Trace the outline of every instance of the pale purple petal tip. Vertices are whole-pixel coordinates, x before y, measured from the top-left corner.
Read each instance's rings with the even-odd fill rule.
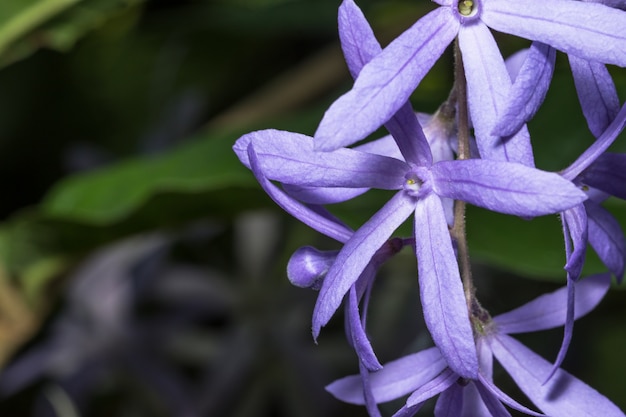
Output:
[[[352,90],[341,97],[328,109],[315,134],[315,145],[317,150],[329,151],[352,144],[372,133],[390,119],[408,100],[412,92],[457,34],[459,24],[448,8],[438,8],[421,19],[389,45],[378,55],[362,68]]]

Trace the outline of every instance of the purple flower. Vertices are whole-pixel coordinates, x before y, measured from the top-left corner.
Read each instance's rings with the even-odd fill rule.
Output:
[[[483,158],[512,161],[532,165],[532,154],[526,128],[503,140],[498,134],[492,133],[504,109],[511,87],[511,80],[506,71],[503,60],[489,28],[541,42],[587,61],[626,66],[626,50],[623,46],[626,40],[626,12],[599,4],[579,2],[568,0],[552,0],[548,3],[538,0],[528,0],[522,3],[505,0],[439,0],[441,6],[421,19],[401,35],[368,63],[359,74],[352,90],[336,101],[327,112],[316,133],[316,149],[329,150],[348,145],[362,139],[392,117],[406,102],[412,92],[452,40],[458,35],[467,77],[469,105],[480,153]]]
[[[534,216],[558,212],[583,202],[586,196],[570,182],[556,174],[544,172],[515,163],[481,160],[441,161],[427,167],[405,157],[407,161],[345,148],[330,152],[315,152],[312,138],[294,133],[270,130],[249,133],[239,139],[234,148],[242,162],[251,168],[274,199],[277,189],[269,180],[297,186],[362,190],[372,188],[399,190],[389,202],[347,240],[345,233],[336,236],[336,240],[346,242],[324,279],[314,313],[313,332],[315,337],[336,311],[344,296],[359,277],[377,251],[391,236],[397,227],[413,213],[415,220],[415,244],[418,261],[420,288],[426,323],[435,341],[454,370],[462,376],[474,376],[477,365],[474,345],[457,264],[449,233],[441,198],[460,200],[495,211],[522,216]],[[323,221],[324,217],[310,209],[306,215],[285,205],[284,200],[282,206],[309,224],[322,224],[330,230],[337,230],[336,225]],[[400,137],[396,141],[406,143],[416,138]]]
[[[365,404],[367,396],[379,404],[409,395],[405,404],[394,416],[408,417],[416,413],[426,400],[440,394],[435,409],[435,417],[456,416],[467,417],[510,416],[503,404],[531,415],[540,415],[518,403],[499,390],[492,381],[492,359],[496,358],[530,400],[543,412],[552,416],[582,417],[605,416],[624,416],[622,412],[606,398],[564,370],[558,369],[554,378],[544,383],[552,368],[551,364],[512,338],[509,334],[543,330],[563,325],[568,301],[567,288],[563,288],[540,297],[519,308],[491,319],[480,307],[473,312],[472,321],[477,334],[477,348],[480,358],[480,370],[475,379],[461,378],[450,369],[440,351],[435,347],[399,359],[386,364],[381,371],[369,374],[365,388],[360,376],[349,376],[336,381],[328,386],[327,390],[341,400],[356,404]],[[600,302],[610,286],[610,276],[605,274],[590,277],[575,284],[578,290],[575,302],[577,318],[587,314]]]

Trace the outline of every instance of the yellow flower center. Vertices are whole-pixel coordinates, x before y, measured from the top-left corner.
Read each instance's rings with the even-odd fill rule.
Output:
[[[470,16],[474,12],[475,6],[474,1],[470,0],[460,0],[458,4],[458,10],[461,15],[466,16]]]

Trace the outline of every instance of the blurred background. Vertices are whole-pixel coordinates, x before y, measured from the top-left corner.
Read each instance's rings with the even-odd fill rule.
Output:
[[[2,0],[0,7],[0,387],[0,416],[241,416],[366,416],[364,408],[340,403],[323,390],[335,378],[359,372],[356,358],[345,340],[340,313],[313,343],[309,324],[316,292],[290,286],[285,271],[290,254],[303,244],[334,250],[339,246],[288,217],[265,196],[251,174],[237,160],[230,147],[241,134],[260,128],[280,128],[312,135],[327,106],[352,85],[338,43],[336,17],[339,0]],[[556,216],[526,221],[471,208],[467,214],[469,242],[480,300],[495,316],[563,284],[564,253],[560,223]],[[407,249],[382,269],[374,293],[368,324],[374,347],[383,363],[431,345],[421,320],[414,259]],[[626,335],[624,294],[616,288],[596,311],[578,322],[565,368],[626,409],[624,387]],[[539,168],[561,170],[593,141],[582,116],[565,56],[559,55],[553,83],[543,108],[530,126]],[[383,45],[436,6],[425,0],[358,0]],[[452,59],[449,50],[412,96],[416,111],[432,113],[446,98],[452,85]],[[332,209],[355,228],[381,207],[388,194],[374,192]],[[520,338],[549,361],[555,358],[562,334],[557,330]],[[529,45],[526,41],[496,33],[504,57]],[[626,226],[625,202],[609,200],[606,207]],[[526,401],[502,371],[496,370],[499,384],[514,397]],[[611,67],[622,101],[626,95],[626,73]],[[604,270],[593,253],[588,254],[587,275]],[[612,150],[626,152],[624,133]],[[382,407],[390,415],[400,402]],[[411,234],[410,223],[398,233]],[[432,415],[432,405],[422,415]]]

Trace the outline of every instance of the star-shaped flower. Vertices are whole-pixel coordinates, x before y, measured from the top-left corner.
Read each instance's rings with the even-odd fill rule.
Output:
[[[453,39],[458,36],[467,78],[469,106],[480,153],[483,158],[513,161],[532,165],[532,154],[526,128],[507,138],[493,131],[507,103],[512,81],[506,71],[503,60],[489,28],[540,42],[588,61],[626,66],[626,31],[626,12],[599,4],[563,0],[511,2],[507,0],[439,0],[440,7],[422,18],[390,44],[364,67],[351,90],[339,99],[329,108],[316,133],[316,149],[330,150],[351,144],[367,136],[392,117],[408,99],[412,92]]]
[[[472,318],[478,335],[477,344],[481,367],[477,377],[472,379],[461,378],[449,368],[439,350],[435,347],[398,359],[387,364],[379,371],[368,375],[367,381],[362,381],[361,375],[345,377],[330,384],[326,389],[341,400],[356,404],[365,404],[368,396],[376,403],[382,403],[410,394],[405,404],[393,417],[406,417],[414,415],[429,398],[439,395],[435,410],[435,417],[453,416],[467,417],[510,416],[503,404],[531,415],[541,415],[519,404],[497,388],[492,381],[492,362],[494,356],[532,402],[547,415],[568,417],[625,416],[613,403],[593,389],[562,369],[558,369],[554,379],[544,383],[552,368],[551,364],[508,335],[549,329],[563,325],[568,301],[567,288],[562,288],[554,292],[541,296],[519,308],[491,319],[484,311],[478,311]],[[610,276],[606,274],[590,277],[575,284],[578,290],[575,301],[576,319],[594,309],[607,292],[610,284]],[[377,410],[370,410],[371,415],[379,415]]]

